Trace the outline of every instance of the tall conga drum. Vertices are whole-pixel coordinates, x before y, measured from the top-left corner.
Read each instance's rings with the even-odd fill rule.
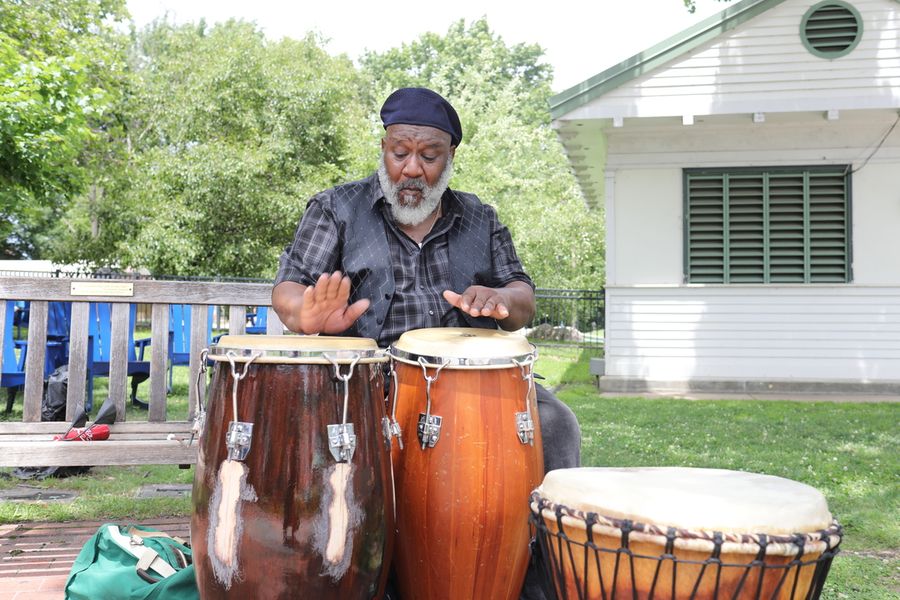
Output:
[[[401,438],[391,447],[395,481],[397,542],[394,559],[398,586],[402,600],[501,600],[518,598],[529,559],[528,497],[543,475],[543,458],[533,376],[534,349],[523,336],[494,330],[442,328],[407,331],[391,348],[393,385],[392,424]]]
[[[531,496],[532,519],[549,581],[559,600],[817,600],[842,537],[842,528],[833,518],[821,493],[808,485],[775,476],[713,469],[663,467],[659,468],[585,468],[552,470]]]
[[[199,592],[203,599],[365,599],[382,597],[393,543],[393,512],[389,454],[383,433],[385,352],[378,350],[373,340],[356,338],[244,335],[223,337],[209,349],[208,358],[214,361],[193,486],[191,534]]]

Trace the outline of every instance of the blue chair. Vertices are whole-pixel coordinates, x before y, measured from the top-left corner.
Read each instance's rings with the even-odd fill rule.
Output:
[[[191,305],[183,304],[171,304],[169,312],[169,336],[168,357],[169,361],[168,380],[168,393],[172,392],[174,366],[182,366],[189,365],[191,349]],[[207,310],[207,346],[211,343],[212,336],[213,307],[209,306]],[[139,359],[143,360],[143,347]]]
[[[111,303],[93,303],[90,305],[89,322],[88,359],[87,363],[88,385],[85,410],[90,411],[93,403],[93,377],[109,376],[111,353]],[[150,363],[138,360],[134,335],[134,330],[136,318],[136,304],[130,304],[127,351],[127,375],[131,376],[131,400],[133,404],[142,408],[147,408],[146,404],[137,399],[137,394],[138,385],[149,378],[150,370]]]
[[[251,323],[245,329],[246,334],[265,334],[267,326],[267,317],[268,307],[264,306],[259,306],[255,313],[249,313],[248,316]]]
[[[15,302],[6,300],[6,313],[3,344],[2,374],[0,374],[0,387],[7,388],[7,399],[6,414],[11,412],[16,395],[18,389],[24,386],[25,379],[24,366],[25,355],[23,351],[17,360],[15,353],[14,326],[15,316]]]
[[[11,412],[18,390],[24,382],[16,383],[20,378],[19,373],[23,372],[28,349],[27,339],[15,339],[22,336],[21,326],[29,324],[30,302],[7,301],[6,326],[3,353],[4,351],[2,387],[7,387],[7,413]],[[71,315],[71,302],[50,302],[48,306],[47,339],[44,366],[44,376],[45,380],[54,370],[68,362],[69,325]],[[15,356],[15,350],[20,352],[17,360]],[[12,336],[15,327],[16,336]]]

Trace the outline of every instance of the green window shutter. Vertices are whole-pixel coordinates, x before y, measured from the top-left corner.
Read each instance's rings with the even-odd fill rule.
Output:
[[[770,210],[769,214],[770,234],[770,283],[804,283],[804,192],[803,175],[800,173],[770,174]]]
[[[729,230],[728,261],[729,283],[756,283],[765,281],[765,192],[762,174],[742,174],[729,176]]]
[[[810,173],[809,184],[810,240],[810,281],[815,282],[844,282],[848,280],[848,241],[847,178],[842,172]]]
[[[798,168],[685,170],[685,255],[686,281],[693,283],[808,283],[849,281],[849,179],[844,166]]]
[[[725,239],[725,175],[689,177],[687,182],[688,196],[688,205],[687,209],[689,228],[687,237],[688,243],[688,280],[697,283],[721,283],[725,281],[724,259]]]

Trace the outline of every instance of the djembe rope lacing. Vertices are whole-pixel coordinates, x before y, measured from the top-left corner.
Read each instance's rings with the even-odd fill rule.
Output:
[[[829,528],[803,534],[798,533],[786,535],[731,533],[663,527],[581,511],[548,501],[535,493],[532,497],[532,514],[530,520],[552,581],[561,582],[566,574],[577,579],[574,586],[578,600],[601,599],[606,600],[619,599],[621,562],[627,560],[632,600],[639,600],[635,578],[636,560],[657,561],[647,600],[654,600],[658,590],[670,587],[668,597],[674,598],[679,565],[700,565],[700,570],[687,600],[696,600],[701,583],[710,568],[716,572],[712,598],[718,598],[723,568],[742,569],[742,573],[732,597],[738,597],[754,572],[759,573],[752,598],[763,600],[763,575],[767,572],[781,572],[771,597],[777,597],[793,572],[791,600],[817,600],[820,594],[833,557],[837,554],[843,530],[836,520]],[[721,554],[735,544],[740,547],[755,546],[754,559],[746,563],[723,562]],[[661,555],[647,555],[633,552],[631,544],[635,535],[642,536],[642,542],[655,537],[664,549]],[[620,545],[618,549],[602,548],[595,541],[595,535],[603,530],[609,535],[612,529],[619,534]],[[814,565],[813,583],[805,595],[798,596],[799,569]],[[675,548],[683,545],[710,552],[706,560],[691,560],[676,556]],[[603,554],[616,554],[611,582],[600,565]],[[574,523],[584,527],[585,541],[572,540],[564,527]],[[598,596],[589,589],[589,564],[594,570],[600,587]],[[765,561],[769,555],[792,556],[786,564],[770,564]],[[671,562],[670,586],[666,586],[661,573],[665,562]],[[544,517],[556,520],[557,531],[550,532],[544,522]],[[562,595],[560,600],[569,600],[565,586],[557,586],[555,592]],[[819,557],[803,561],[805,553],[820,551]],[[580,552],[577,558],[575,549],[588,549]],[[580,562],[582,577],[576,567]]]

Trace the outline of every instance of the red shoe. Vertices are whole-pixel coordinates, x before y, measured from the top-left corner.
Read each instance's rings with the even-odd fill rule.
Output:
[[[64,436],[60,435],[53,436],[54,441],[96,441],[109,439],[110,429],[108,425],[100,424],[82,428],[71,428]]]

